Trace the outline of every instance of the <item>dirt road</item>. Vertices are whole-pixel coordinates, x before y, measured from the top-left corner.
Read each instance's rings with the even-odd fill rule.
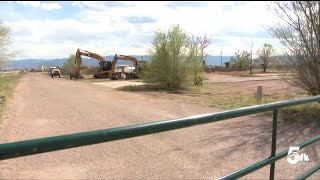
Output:
[[[138,179],[152,179],[156,178],[167,179],[215,179],[237,169],[269,156],[271,140],[271,119],[254,115],[222,122],[192,127],[184,129],[129,139],[53,152],[0,161],[0,179]],[[217,109],[177,101],[173,99],[161,99],[140,93],[122,92],[109,88],[71,80],[56,78],[52,79],[45,74],[37,73],[29,73],[22,77],[17,87],[13,98],[8,105],[0,131],[0,143],[31,139],[127,125],[188,116],[217,111]],[[276,178],[293,178],[315,164],[320,161],[319,142],[313,146],[302,150],[310,159],[308,165],[289,165],[285,158],[276,164]],[[313,127],[284,127],[280,123],[279,132],[278,151],[282,149],[315,135],[318,131]],[[257,179],[268,179],[269,166],[245,177]],[[314,179],[320,179],[320,172],[313,175]]]

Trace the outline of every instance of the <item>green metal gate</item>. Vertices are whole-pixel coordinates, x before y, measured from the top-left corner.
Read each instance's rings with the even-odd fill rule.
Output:
[[[200,115],[183,118],[161,121],[136,125],[113,128],[101,130],[86,132],[65,135],[36,139],[0,144],[0,160],[3,160],[36,154],[71,148],[89,145],[106,142],[130,138],[178,129],[209,123],[220,121],[243,116],[269,111],[273,111],[273,120],[272,141],[271,152],[270,156],[251,165],[240,169],[220,178],[221,179],[234,179],[239,178],[268,165],[270,165],[270,179],[274,179],[275,165],[276,161],[286,156],[288,152],[288,148],[276,154],[277,127],[278,117],[278,109],[291,106],[303,104],[320,101],[320,96],[310,97],[290,100],[261,105],[214,113]],[[320,169],[320,162],[303,174],[297,177],[297,179],[305,179]],[[302,148],[320,140],[320,134],[319,134],[295,146]]]

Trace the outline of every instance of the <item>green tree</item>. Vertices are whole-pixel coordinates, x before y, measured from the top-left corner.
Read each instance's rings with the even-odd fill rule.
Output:
[[[151,60],[146,71],[144,71],[143,79],[148,83],[157,84],[165,87],[171,89],[177,89],[181,88],[185,85],[192,81],[194,76],[203,69],[200,64],[202,63],[204,52],[209,42],[207,37],[199,38],[198,39],[194,36],[188,36],[184,30],[178,25],[174,25],[166,32],[159,30],[155,32],[155,36],[152,42],[152,46],[149,50],[149,55],[151,56]]]
[[[245,68],[249,67],[250,63],[251,52],[250,54],[249,52],[245,50],[241,52],[240,51],[239,49],[236,53],[235,51],[235,57],[231,57],[229,61],[234,65],[232,66],[236,66],[238,68]]]
[[[267,43],[266,43],[259,49],[258,49],[257,53],[258,57],[257,62],[262,65],[263,71],[264,72],[266,72],[266,69],[273,63],[275,59],[273,58],[275,54],[275,50],[274,50],[272,45]]]
[[[138,64],[137,68],[136,66],[137,70],[137,73],[138,77],[143,79],[145,75],[145,73],[148,68],[148,61],[139,61]]]
[[[150,63],[149,70],[145,77],[147,82],[154,83],[164,86],[171,89],[176,89],[180,88],[182,84],[186,83],[187,79],[190,74],[191,67],[189,63],[187,63],[186,53],[187,47],[187,36],[179,26],[180,25],[173,25],[167,33],[159,30],[155,33],[154,39],[152,43],[153,47],[148,51],[152,59]]]
[[[69,57],[61,68],[61,73],[65,75],[69,75],[74,72],[75,64],[75,55],[71,54],[73,55],[70,55]]]

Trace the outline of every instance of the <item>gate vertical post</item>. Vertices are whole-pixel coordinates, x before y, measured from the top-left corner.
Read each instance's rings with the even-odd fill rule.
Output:
[[[278,109],[275,109],[273,112],[273,121],[272,138],[272,142],[271,153],[271,157],[274,157],[276,153],[276,145],[277,133],[277,129],[278,113]],[[273,180],[274,180],[275,163],[276,162],[274,162],[270,164],[270,178],[268,179]]]

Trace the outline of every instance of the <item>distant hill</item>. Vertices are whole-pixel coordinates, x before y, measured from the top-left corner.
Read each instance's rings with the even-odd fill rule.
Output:
[[[67,58],[63,58],[59,59],[24,59],[11,61],[7,62],[4,69],[9,70],[14,69],[18,69],[35,68],[41,66],[59,66],[61,67],[66,62]],[[221,56],[206,56],[205,59],[207,65],[220,66],[221,62]],[[82,58],[84,66],[99,66],[99,64],[97,60],[89,58]],[[138,61],[144,60],[145,61],[150,61],[150,56],[142,55],[130,55],[136,57]],[[229,60],[231,56],[222,56],[222,63],[229,61]],[[118,64],[131,64],[131,62],[122,60],[118,60]],[[105,56],[104,58],[108,61],[112,61],[112,60],[114,56]]]

